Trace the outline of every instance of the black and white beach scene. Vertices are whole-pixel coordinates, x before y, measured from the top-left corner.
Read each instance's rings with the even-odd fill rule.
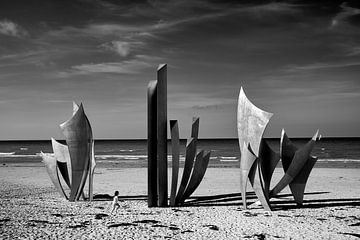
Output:
[[[13,0],[0,2],[0,239],[360,239],[360,2],[355,0],[317,1],[297,0],[224,1],[214,0],[64,0]]]

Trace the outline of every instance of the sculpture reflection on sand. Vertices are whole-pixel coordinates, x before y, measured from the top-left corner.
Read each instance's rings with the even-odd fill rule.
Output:
[[[240,151],[241,153],[240,166],[241,191],[243,204],[245,209],[247,208],[246,196],[247,182],[249,180],[257,197],[265,210],[271,210],[270,198],[274,197],[289,184],[291,191],[296,203],[302,205],[306,182],[315,163],[317,158],[310,155],[317,138],[318,131],[310,141],[301,148],[297,148],[289,139],[282,129],[280,148],[280,155],[274,152],[263,138],[264,132],[269,121],[273,114],[259,109],[248,100],[242,88],[241,88],[239,96],[238,106],[237,123]],[[274,170],[280,159],[282,163],[285,174],[274,188],[270,192],[270,183]]]
[[[93,195],[93,178],[94,170],[96,165],[94,155],[94,142],[90,123],[84,111],[82,103],[79,107],[75,102],[73,105],[73,114],[71,118],[60,125],[60,127],[65,137],[66,143],[67,145],[62,144],[52,138],[51,140],[54,153],[53,155],[41,153],[45,165],[52,181],[59,193],[67,199],[71,201],[75,201],[79,200],[81,196],[85,199],[85,195],[83,191],[88,176],[88,197],[91,202]],[[63,182],[68,186],[70,192],[65,190]]]
[[[168,200],[168,165],[167,132],[167,65],[163,64],[158,67],[156,81],[151,81],[148,86],[148,206],[153,207],[157,206],[164,207],[169,205]],[[179,155],[180,145],[178,124],[177,120],[170,120],[172,155],[172,175],[170,201],[171,206],[179,205],[183,204],[188,197],[196,190],[204,176],[207,168],[210,156],[210,152],[204,155],[203,150],[196,154],[196,147],[198,139],[199,118],[194,118],[192,126],[191,138],[186,145],[186,150],[184,170],[178,191],[177,189],[179,166]]]

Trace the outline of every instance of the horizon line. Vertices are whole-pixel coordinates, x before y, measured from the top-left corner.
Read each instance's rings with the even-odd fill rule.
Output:
[[[94,139],[94,141],[147,141],[147,138],[130,138],[126,139],[126,138],[121,139],[113,138],[101,138],[97,139]],[[0,142],[11,141],[15,142],[18,141],[51,141],[51,138],[47,139],[0,139]],[[321,139],[326,139],[345,138],[359,138],[360,140],[360,136],[330,136],[326,137],[321,137]],[[198,140],[236,140],[239,138],[233,137],[235,138],[228,137],[230,138],[224,138],[218,137],[220,138],[198,138]],[[308,137],[292,137],[289,139],[308,139],[312,137],[310,136]],[[267,139],[280,139],[280,137],[264,137],[265,141]],[[186,138],[182,138],[179,140],[184,141],[189,140]],[[63,141],[67,141],[64,139],[58,139],[56,140]],[[171,137],[166,140],[171,141]]]

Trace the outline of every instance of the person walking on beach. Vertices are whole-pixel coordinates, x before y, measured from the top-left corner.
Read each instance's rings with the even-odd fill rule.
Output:
[[[117,191],[115,191],[114,197],[112,203],[112,209],[110,214],[112,214],[115,209],[116,209],[115,213],[116,215],[117,211],[120,207],[118,198],[119,192]]]

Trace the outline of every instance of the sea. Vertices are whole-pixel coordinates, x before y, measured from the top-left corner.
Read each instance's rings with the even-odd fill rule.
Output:
[[[130,168],[147,167],[147,140],[95,140],[95,158],[98,167],[128,167]],[[315,167],[346,168],[360,168],[360,138],[323,138],[319,141],[317,141],[315,147],[312,152],[312,156],[317,156],[318,160]],[[5,166],[14,164],[17,166],[32,164],[36,166],[42,166],[40,152],[49,153],[53,152],[50,140],[32,140],[22,141],[0,141],[0,165]],[[211,151],[209,167],[223,167],[238,168],[240,164],[240,153],[238,139],[200,139],[197,146],[197,151]],[[267,138],[266,140],[275,152],[279,152],[279,145],[280,139],[276,138]],[[183,166],[185,158],[185,152],[186,140],[181,140],[180,157],[180,166]],[[294,144],[300,147],[306,143],[310,139],[302,138],[292,138]],[[169,142],[169,149],[168,156],[169,167],[171,167],[171,147]],[[281,167],[281,161],[278,166]],[[66,143],[63,139],[61,142]]]

